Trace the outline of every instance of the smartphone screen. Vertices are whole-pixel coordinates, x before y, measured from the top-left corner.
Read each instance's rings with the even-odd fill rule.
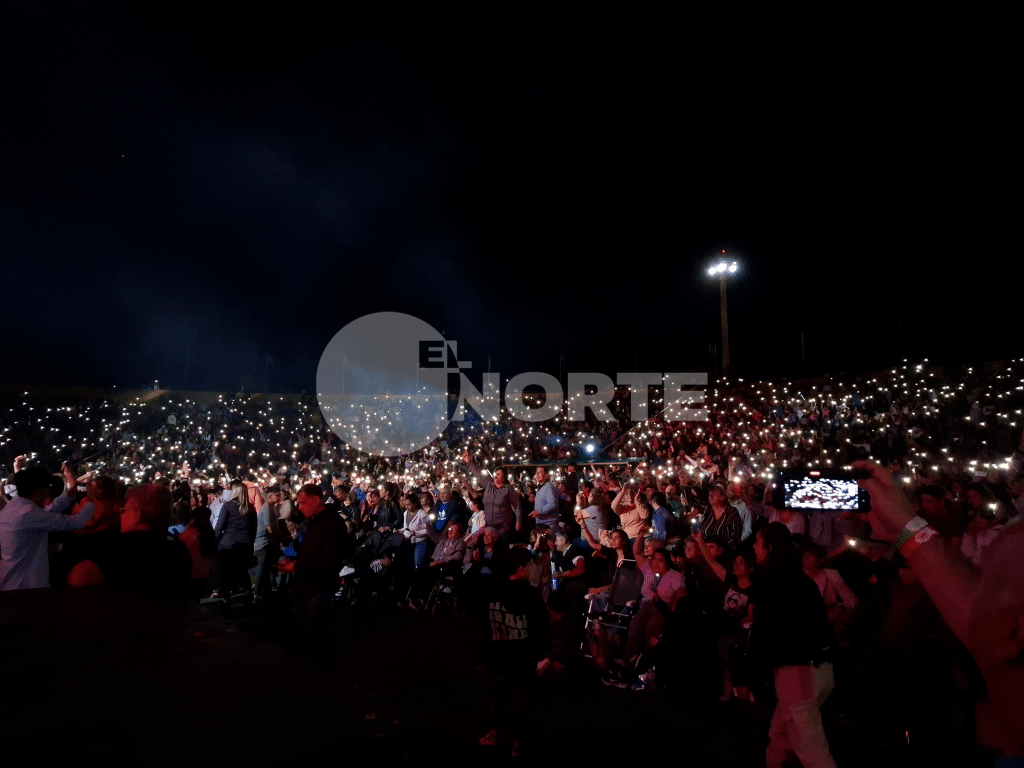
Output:
[[[787,509],[802,511],[862,511],[867,508],[866,496],[853,477],[840,474],[811,471],[806,473],[796,474],[784,473],[779,476],[776,485],[776,491],[781,487],[782,493],[781,506]]]

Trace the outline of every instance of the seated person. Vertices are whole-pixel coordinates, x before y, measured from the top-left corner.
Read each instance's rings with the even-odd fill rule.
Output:
[[[492,593],[507,577],[505,558],[508,552],[508,545],[500,539],[498,529],[489,526],[483,529],[482,535],[477,544],[471,551],[471,560],[470,565],[460,586],[460,604],[466,606],[470,611],[484,606]]]
[[[591,598],[590,613],[601,610],[607,606],[607,597],[611,590],[615,572],[621,562],[627,558],[630,553],[629,546],[629,541],[625,531],[618,529],[611,531],[607,536],[608,546],[595,545],[599,543],[591,537],[588,530],[585,526],[582,531],[594,550],[588,559],[589,563],[595,564],[591,570],[596,571],[600,570],[602,578],[599,585],[590,588],[588,594]]]
[[[552,581],[558,585],[555,591],[565,594],[569,615],[582,619],[585,610],[584,597],[587,591],[586,568],[586,558],[583,551],[573,543],[568,534],[561,531],[555,534],[555,551],[552,558],[553,566]]]
[[[626,669],[611,670],[603,681],[608,685],[625,687],[628,675],[636,667],[641,653],[651,648],[666,626],[667,620],[673,614],[679,601],[686,596],[686,587],[682,574],[675,569],[670,554],[663,549],[656,549],[650,557],[646,556],[638,540],[634,545],[634,553],[639,567],[643,570],[650,569],[657,577],[651,597],[643,599],[636,614],[630,624],[625,654]]]
[[[804,573],[815,582],[825,602],[828,617],[834,629],[840,629],[848,623],[850,613],[858,604],[857,598],[837,570],[822,567],[828,555],[824,546],[812,542],[804,545],[802,552],[802,562]]]
[[[410,600],[414,608],[422,608],[424,595],[429,594],[430,590],[445,577],[461,578],[465,553],[465,542],[462,536],[462,525],[453,518],[446,527],[446,538],[437,544],[427,568],[418,572]]]

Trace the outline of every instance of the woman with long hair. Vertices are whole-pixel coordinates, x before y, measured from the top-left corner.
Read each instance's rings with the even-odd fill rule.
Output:
[[[751,652],[755,660],[773,670],[778,702],[771,723],[766,757],[769,768],[781,767],[793,751],[804,766],[834,767],[835,763],[830,753],[823,729],[820,708],[835,686],[831,661],[832,633],[823,599],[816,585],[803,571],[801,561],[788,529],[783,523],[773,522],[758,531],[753,545],[759,576],[751,591],[750,600],[753,604],[753,622],[751,632]]]
[[[219,595],[225,605],[230,605],[231,591],[234,587],[239,587],[243,591],[247,602],[252,599],[252,587],[248,573],[249,565],[253,555],[253,531],[255,520],[255,511],[248,500],[248,488],[240,481],[234,481],[231,487],[231,496],[222,506],[215,530],[218,547]]]

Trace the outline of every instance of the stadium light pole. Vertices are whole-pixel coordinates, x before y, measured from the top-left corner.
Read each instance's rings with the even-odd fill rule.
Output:
[[[708,274],[713,277],[718,277],[720,285],[720,302],[722,345],[722,371],[724,376],[728,376],[730,372],[730,366],[726,285],[728,276],[735,274],[738,270],[738,262],[726,259],[726,251],[722,250],[720,259],[708,268]]]

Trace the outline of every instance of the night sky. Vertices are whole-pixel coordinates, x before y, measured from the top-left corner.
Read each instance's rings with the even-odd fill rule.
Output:
[[[893,29],[849,42],[730,37],[612,24],[598,35],[568,28],[539,34],[429,33],[371,37],[329,17],[297,16],[283,5],[248,4],[231,13],[174,6],[45,6],[23,3],[2,10],[3,148],[0,169],[0,262],[5,273],[2,382],[103,385],[262,390],[268,354],[271,391],[313,390],[320,352],[339,328],[365,313],[389,310],[416,315],[459,342],[460,357],[510,376],[527,370],[576,370],[707,371],[710,342],[718,343],[718,289],[704,269],[721,248],[742,263],[729,291],[732,361],[737,374],[752,377],[879,369],[905,358],[952,363],[1019,356],[1019,246],[1009,235],[1019,177],[1011,162],[1009,71],[996,52],[972,52],[945,39],[927,44]]]

